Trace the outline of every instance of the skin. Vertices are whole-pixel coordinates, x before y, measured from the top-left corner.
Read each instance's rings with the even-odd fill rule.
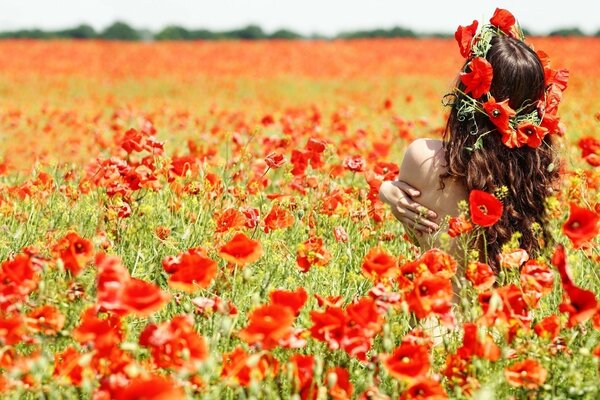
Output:
[[[444,189],[440,189],[439,180],[439,175],[446,171],[443,144],[442,140],[428,139],[417,139],[408,146],[400,169],[400,174],[397,181],[387,181],[382,184],[379,192],[381,200],[390,206],[393,214],[408,230],[413,232],[419,246],[426,249],[439,246],[438,241],[440,226],[447,216],[459,216],[458,203],[468,198],[467,190],[462,183],[450,179],[446,179]]]

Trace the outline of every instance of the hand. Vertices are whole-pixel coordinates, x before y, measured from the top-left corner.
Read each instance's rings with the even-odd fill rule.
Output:
[[[379,192],[381,200],[390,206],[394,216],[405,225],[411,227],[420,232],[430,233],[440,228],[433,220],[437,217],[436,213],[430,210],[412,199],[421,195],[417,189],[402,181],[387,181],[382,184]]]

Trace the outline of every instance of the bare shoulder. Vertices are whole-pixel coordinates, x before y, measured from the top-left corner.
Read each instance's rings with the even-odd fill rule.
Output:
[[[434,178],[437,180],[437,176],[445,171],[444,152],[444,142],[440,140],[421,138],[413,141],[407,148],[405,152],[401,167],[401,171],[402,179],[417,186],[422,186],[422,184],[428,182]]]

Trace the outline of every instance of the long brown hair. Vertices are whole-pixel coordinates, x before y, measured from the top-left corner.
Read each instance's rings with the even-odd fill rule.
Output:
[[[523,147],[510,149],[500,141],[501,136],[485,114],[475,113],[472,118],[463,118],[457,114],[462,94],[454,96],[444,135],[447,172],[439,176],[442,188],[446,178],[454,178],[463,183],[469,191],[477,189],[492,193],[504,186],[509,190],[504,200],[504,211],[500,221],[486,230],[488,262],[494,269],[498,269],[498,257],[504,244],[518,231],[521,235],[519,242],[521,247],[534,257],[541,247],[540,238],[533,226],[537,223],[541,228],[542,240],[547,242],[550,238],[545,221],[545,203],[557,181],[559,168],[550,135],[546,136],[538,148]],[[537,101],[543,98],[545,89],[544,69],[538,55],[522,41],[506,36],[495,36],[491,41],[491,47],[485,56],[493,68],[493,78],[490,93],[498,102],[509,98],[509,106],[516,110],[525,106],[524,113],[535,111]],[[483,137],[482,148],[471,151],[481,133],[492,131]],[[464,87],[459,79],[458,86],[464,93]]]

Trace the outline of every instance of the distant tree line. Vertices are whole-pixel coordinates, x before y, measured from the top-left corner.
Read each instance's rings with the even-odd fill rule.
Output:
[[[0,39],[17,38],[44,39],[94,39],[135,41],[140,40],[223,40],[230,39],[247,40],[270,39],[323,39],[340,38],[347,39],[364,38],[435,37],[453,37],[451,33],[435,33],[429,34],[417,33],[409,29],[401,27],[394,27],[390,29],[379,29],[344,32],[332,37],[317,35],[306,36],[287,29],[281,29],[271,33],[266,33],[260,26],[251,25],[238,29],[226,31],[213,31],[205,29],[192,30],[181,26],[173,25],[167,26],[157,33],[146,30],[136,29],[124,22],[118,21],[100,31],[96,31],[92,26],[84,24],[69,29],[50,31],[35,29],[28,29],[0,32]],[[586,34],[576,27],[558,29],[550,32],[549,36],[586,36]],[[600,37],[600,29],[595,35]]]

